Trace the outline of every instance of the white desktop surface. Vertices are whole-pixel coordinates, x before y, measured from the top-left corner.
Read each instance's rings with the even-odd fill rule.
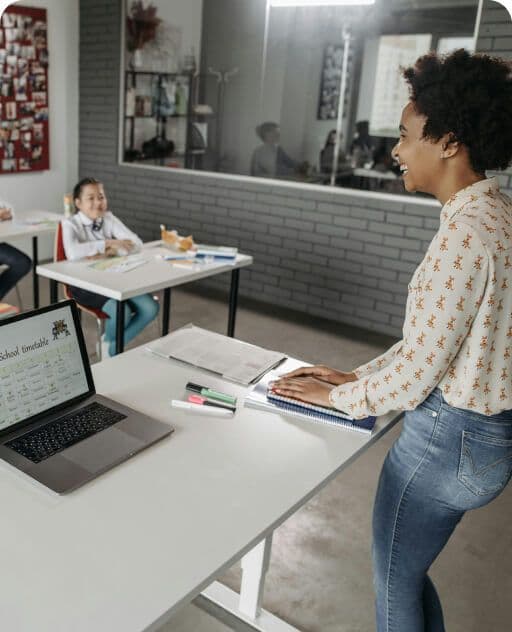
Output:
[[[15,212],[13,220],[0,221],[0,241],[17,238],[55,233],[58,222],[62,221],[64,215],[40,210],[32,210],[34,211]],[[54,225],[46,223],[39,224],[36,222],[48,220],[55,223]],[[34,224],[26,223],[35,220]]]
[[[397,180],[399,176],[396,175],[393,171],[389,170],[384,172],[376,169],[356,168],[353,171],[353,175],[361,177],[374,178],[384,180]]]
[[[169,407],[170,398],[184,398],[186,381],[192,380],[240,396],[247,390],[188,366],[156,357],[139,347],[92,367],[98,391],[175,426],[174,434],[67,496],[56,496],[0,461],[1,537],[0,621],[2,629],[11,632],[132,632],[158,629],[178,607],[190,601],[222,572],[288,517],[400,417],[395,412],[380,418],[373,436],[244,408],[231,419],[198,416]]]
[[[112,272],[107,270],[101,271],[90,267],[95,261],[64,261],[37,266],[37,274],[62,283],[72,285],[117,300],[125,300],[141,294],[179,285],[253,264],[253,257],[239,253],[234,263],[221,261],[212,263],[201,263],[190,266],[172,264],[166,261],[155,258],[155,254],[167,252],[156,245],[160,242],[151,242],[144,245],[140,253],[148,261],[142,265],[132,270],[125,272]]]

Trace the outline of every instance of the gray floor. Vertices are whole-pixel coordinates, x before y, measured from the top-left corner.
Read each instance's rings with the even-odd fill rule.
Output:
[[[278,529],[274,538],[273,554],[267,578],[264,607],[305,632],[370,632],[374,630],[370,554],[370,527],[372,503],[380,468],[387,451],[401,430],[399,425]],[[512,628],[512,536],[512,484],[496,501],[487,507],[466,515],[432,570],[432,576],[439,590],[444,605],[447,630],[451,632],[509,632]],[[393,342],[389,338],[270,309],[261,310],[241,299],[237,322],[237,336],[251,342],[280,350],[311,362],[328,364],[347,370],[375,356]],[[172,329],[191,322],[225,334],[227,313],[226,300],[175,290],[172,299]],[[158,632],[220,632],[230,630],[193,605],[189,605]],[[234,589],[239,588],[240,568],[237,564],[219,579]],[[87,317],[84,323],[88,345],[94,362],[94,325]],[[148,328],[134,344],[138,344],[157,335],[156,325]],[[30,284],[27,280],[21,283],[22,295],[28,306],[31,302]],[[41,284],[43,305],[47,300],[47,282]],[[13,293],[5,299],[17,302]]]

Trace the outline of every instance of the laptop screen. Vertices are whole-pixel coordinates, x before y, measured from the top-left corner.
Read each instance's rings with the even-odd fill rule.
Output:
[[[84,366],[81,350],[83,343],[83,336],[77,332],[71,304],[67,302],[22,315],[0,325],[0,432],[13,425],[38,415],[89,393],[92,386],[88,381],[89,368]]]

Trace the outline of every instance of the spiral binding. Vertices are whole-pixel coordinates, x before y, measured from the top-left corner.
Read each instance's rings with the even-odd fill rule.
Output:
[[[268,401],[280,408],[291,413],[296,416],[302,416],[314,422],[340,426],[362,432],[367,433],[371,432],[375,423],[376,417],[368,417],[359,421],[352,420],[342,413],[338,411],[332,411],[316,405],[299,403],[295,400],[267,393],[267,397]]]

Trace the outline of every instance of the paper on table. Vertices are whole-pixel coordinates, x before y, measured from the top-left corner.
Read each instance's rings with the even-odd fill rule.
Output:
[[[32,218],[28,217],[26,218],[22,218],[14,217],[14,223],[20,225],[25,226],[29,226],[46,225],[49,227],[57,227],[58,221],[54,219],[50,218]]]
[[[90,268],[100,271],[119,272],[127,272],[136,268],[146,263],[147,259],[143,258],[139,255],[134,255],[128,256],[107,258],[96,261],[89,265]]]
[[[158,342],[147,347],[148,350],[157,355],[182,361],[195,366],[212,371],[221,375],[225,378],[243,384],[249,384],[255,381],[269,370],[275,367],[286,358],[284,354],[262,348],[191,325],[180,329]]]

